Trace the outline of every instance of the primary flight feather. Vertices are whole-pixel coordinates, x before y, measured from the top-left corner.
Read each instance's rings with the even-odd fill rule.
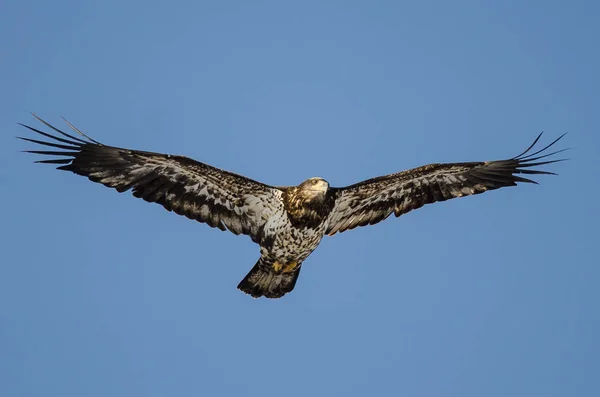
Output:
[[[294,289],[303,261],[316,249],[323,237],[362,226],[376,224],[393,214],[397,217],[426,204],[479,193],[507,186],[515,186],[517,182],[538,183],[522,175],[555,174],[534,168],[563,160],[548,158],[566,149],[547,153],[548,149],[561,139],[564,134],[543,148],[531,153],[542,134],[520,155],[506,160],[440,164],[432,164],[394,174],[379,177],[341,188],[331,187],[323,178],[311,178],[296,186],[275,187],[181,156],[133,150],[104,145],[92,139],[67,122],[78,136],[64,132],[34,115],[42,123],[59,135],[54,135],[26,125],[21,125],[49,139],[45,141],[23,137],[18,138],[55,149],[25,151],[53,157],[37,163],[59,164],[58,169],[73,172],[121,192],[131,190],[134,196],[162,205],[165,209],[220,229],[247,235],[260,246],[261,257],[237,288],[254,297],[279,298]]]

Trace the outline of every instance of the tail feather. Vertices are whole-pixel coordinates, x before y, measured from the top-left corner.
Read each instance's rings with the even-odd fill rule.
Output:
[[[257,298],[264,296],[267,298],[279,298],[292,291],[294,288],[299,275],[301,264],[298,264],[292,271],[288,272],[276,271],[273,266],[263,261],[262,257],[239,284],[237,288],[243,292]]]

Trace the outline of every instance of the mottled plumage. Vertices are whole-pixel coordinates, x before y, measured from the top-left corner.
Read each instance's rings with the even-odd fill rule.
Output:
[[[59,165],[58,169],[73,172],[121,192],[131,190],[134,196],[162,205],[165,209],[220,229],[247,235],[260,246],[261,258],[237,287],[244,292],[256,297],[278,298],[293,290],[303,262],[317,247],[324,236],[379,222],[394,213],[396,217],[429,203],[480,193],[523,182],[537,183],[517,174],[532,175],[553,173],[530,168],[556,162],[562,160],[542,160],[562,151],[542,154],[563,137],[561,136],[541,150],[528,154],[540,138],[541,133],[529,148],[520,155],[507,160],[483,162],[432,164],[390,175],[375,178],[342,188],[330,187],[328,182],[321,178],[311,178],[297,186],[275,187],[180,156],[132,150],[104,145],[88,137],[67,122],[81,137],[65,133],[39,118],[37,119],[60,135],[53,135],[29,126],[23,126],[51,140],[44,141],[28,138],[20,139],[61,150],[34,150],[26,152],[57,157],[37,162]]]

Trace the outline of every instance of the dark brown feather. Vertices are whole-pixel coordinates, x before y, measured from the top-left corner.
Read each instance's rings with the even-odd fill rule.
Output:
[[[540,134],[530,146],[522,154],[507,160],[442,164],[432,164],[394,174],[375,178],[342,188],[332,188],[330,193],[335,199],[335,205],[329,218],[327,234],[331,235],[360,226],[376,224],[394,213],[396,217],[430,203],[476,194],[508,186],[515,186],[519,182],[538,184],[536,181],[517,175],[555,175],[554,173],[530,168],[562,161],[562,159],[535,161],[560,153],[565,149],[546,154],[542,154],[560,140],[565,133],[546,146],[528,155],[543,134]]]
[[[53,151],[31,150],[30,153],[60,157],[37,161],[41,163],[64,164],[57,169],[73,172],[121,192],[132,190],[133,195],[149,202],[156,202],[168,210],[217,228],[251,236],[254,241],[259,242],[262,229],[267,219],[276,211],[282,211],[282,204],[277,195],[281,193],[275,188],[236,174],[231,173],[185,157],[133,150],[103,145],[91,139],[69,124],[84,140],[66,133],[38,118],[44,124],[62,136],[56,136],[22,124],[26,128],[54,141],[44,141],[28,138],[19,139],[65,151]]]
[[[292,225],[296,227],[316,228],[326,220],[330,213],[335,203],[334,198],[330,195],[325,196],[323,200],[312,200],[304,196],[300,185],[291,187],[285,187],[281,188],[283,192],[282,199],[288,217]]]

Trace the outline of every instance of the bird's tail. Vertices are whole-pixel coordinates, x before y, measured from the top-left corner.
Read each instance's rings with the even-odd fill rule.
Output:
[[[263,296],[270,298],[279,298],[283,296],[294,289],[300,271],[301,263],[284,264],[274,263],[269,263],[261,257],[255,265],[240,283],[237,288],[255,298]]]

